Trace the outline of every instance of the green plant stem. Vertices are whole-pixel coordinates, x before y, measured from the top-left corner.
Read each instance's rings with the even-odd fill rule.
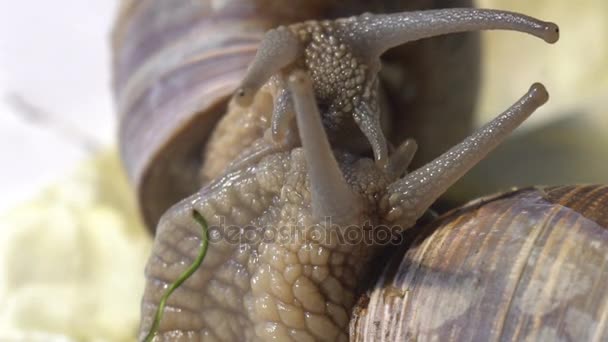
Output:
[[[201,226],[202,230],[201,245],[199,253],[197,257],[188,269],[178,277],[178,278],[169,288],[162,297],[156,312],[154,320],[149,332],[143,341],[148,342],[152,341],[156,334],[161,320],[168,297],[180,286],[199,268],[203,261],[207,251],[208,245],[208,226],[205,219],[197,210],[193,210],[192,215],[195,221]]]

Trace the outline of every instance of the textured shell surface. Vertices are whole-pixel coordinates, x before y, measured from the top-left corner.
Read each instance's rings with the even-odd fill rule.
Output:
[[[478,200],[446,214],[422,229],[412,231],[411,245],[399,247],[388,265],[357,306],[351,327],[353,341],[440,340],[451,338],[458,340],[487,340],[600,341],[608,339],[608,298],[605,287],[608,277],[608,187],[596,185],[583,186],[561,186],[524,189]]]

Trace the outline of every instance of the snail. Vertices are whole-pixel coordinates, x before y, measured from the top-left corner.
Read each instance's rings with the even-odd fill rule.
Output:
[[[228,163],[263,134],[272,111],[272,102],[261,95],[248,110],[227,103],[243,79],[265,32],[279,26],[314,19],[346,17],[367,12],[383,13],[435,8],[441,6],[430,0],[405,1],[397,0],[372,1],[364,0],[293,0],[288,7],[280,0],[185,1],[147,0],[143,1],[123,1],[113,35],[114,61],[114,91],[120,119],[119,137],[121,153],[129,178],[136,188],[139,205],[146,224],[153,232],[161,215],[171,206],[221,174]],[[419,146],[412,165],[420,166],[442,153],[466,136],[472,128],[479,73],[479,39],[474,33],[456,34],[417,41],[391,49],[382,56],[383,66],[380,77],[382,118],[385,134],[392,145],[397,146],[409,138],[415,139]],[[352,126],[333,133],[332,144],[350,142],[349,150],[367,151],[369,147],[358,127],[351,121]],[[471,0],[449,1],[449,6],[470,6]],[[350,138],[341,140],[340,133]],[[441,101],[436,101],[437,94],[441,94]],[[440,119],[445,125],[435,125]]]
[[[181,141],[154,152],[154,163],[166,164],[144,172],[149,188],[140,191],[140,197],[151,196],[156,202],[143,209],[149,223],[155,221],[155,211],[162,211],[178,192],[188,191],[192,195],[172,204],[158,222],[153,250],[146,270],[147,284],[143,300],[140,339],[147,335],[164,289],[183,272],[197,255],[202,236],[191,212],[201,212],[210,223],[209,248],[203,264],[169,299],[156,337],[162,340],[347,340],[353,338],[369,334],[359,326],[371,306],[359,303],[355,310],[360,285],[373,267],[373,259],[379,252],[377,227],[386,227],[397,236],[414,225],[432,203],[450,186],[495,147],[549,97],[543,85],[535,83],[523,97],[501,115],[423,167],[407,172],[417,145],[408,139],[392,150],[383,133],[383,95],[377,76],[380,66],[379,55],[389,47],[436,34],[488,28],[517,29],[555,43],[559,35],[555,25],[510,12],[463,8],[384,14],[367,14],[343,19],[298,22],[268,31],[255,54],[257,36],[244,36],[233,41],[237,48],[220,39],[206,43],[218,49],[210,53],[195,45],[188,51],[162,51],[145,57],[151,61],[138,60],[133,46],[154,51],[155,41],[148,37],[130,45],[123,38],[134,26],[118,21],[115,38],[115,48],[128,50],[115,61],[115,87],[122,116],[123,158],[134,179],[143,175],[146,154],[136,155],[146,145],[156,145],[153,129],[175,129]],[[183,147],[202,140],[196,135],[207,135],[224,105],[210,98],[209,90],[236,95],[210,138],[203,157],[199,147]],[[165,18],[159,1],[125,4],[122,12],[140,20],[148,10]],[[195,169],[204,157],[203,171],[190,172],[171,162],[174,153],[198,149],[198,157],[186,169]],[[184,67],[191,77],[172,78],[159,68],[159,61]],[[159,175],[185,178],[172,193],[166,193],[167,187],[155,187]],[[332,81],[327,63],[340,68],[344,55],[350,58],[343,69],[355,77]],[[170,108],[175,116],[161,117],[156,110],[147,118],[142,114],[154,104]],[[213,114],[188,121],[183,113],[194,113],[205,107]],[[133,130],[146,119],[155,121],[137,136]],[[211,87],[198,85],[201,76],[219,81]],[[352,240],[350,234],[361,235],[370,231],[372,241]],[[140,63],[138,70],[127,79],[123,71]],[[188,7],[180,3],[176,13],[189,17]],[[204,187],[184,189],[178,187],[199,182]],[[392,295],[408,291],[396,285]],[[177,98],[167,98],[166,89],[185,93],[169,92]],[[348,30],[360,30],[350,38]],[[251,63],[246,73],[241,66]],[[362,146],[371,147],[369,155]]]

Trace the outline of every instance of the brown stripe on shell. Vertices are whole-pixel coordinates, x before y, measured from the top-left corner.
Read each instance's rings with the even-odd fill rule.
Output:
[[[543,190],[546,192],[545,198],[551,202],[562,205],[576,211],[587,218],[597,223],[608,230],[608,209],[605,205],[608,201],[608,186],[599,187],[594,185],[587,186],[577,186],[549,187]]]
[[[440,340],[468,341],[563,340],[608,340],[608,233],[606,217],[608,210],[608,186],[590,185],[525,189],[480,200],[446,214],[432,224],[420,229],[410,248],[395,255],[397,264],[386,270],[374,287],[365,294],[370,300],[361,301],[351,321],[351,339],[355,341]]]

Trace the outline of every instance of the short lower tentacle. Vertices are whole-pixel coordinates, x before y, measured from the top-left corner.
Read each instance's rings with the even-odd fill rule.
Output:
[[[548,100],[548,95],[543,85],[536,83],[530,89],[521,99],[496,118],[481,128],[462,142],[431,162],[390,185],[381,203],[381,209],[386,220],[390,222],[399,223],[405,228],[411,227],[415,222],[430,206],[435,200],[498,145],[516,128],[538,108]]]

